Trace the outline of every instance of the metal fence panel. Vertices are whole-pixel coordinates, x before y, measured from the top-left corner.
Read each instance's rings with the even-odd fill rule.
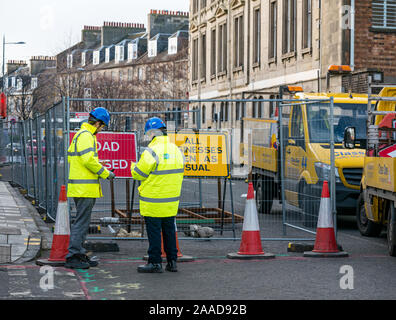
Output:
[[[261,99],[260,102],[280,105],[279,116],[267,119],[243,119],[240,127],[219,129],[217,125],[209,129],[202,129],[202,115],[199,107],[191,108],[189,100],[117,99],[76,99],[64,98],[62,103],[56,104],[44,114],[30,120],[16,123],[11,129],[15,145],[12,158],[13,180],[28,190],[28,194],[37,200],[39,207],[45,210],[48,218],[55,221],[58,198],[61,185],[66,184],[68,175],[67,152],[71,132],[80,129],[81,122],[76,114],[86,114],[94,107],[104,107],[111,111],[111,122],[108,128],[109,132],[136,132],[140,155],[148,144],[144,136],[144,126],[149,117],[158,116],[165,120],[169,133],[193,132],[197,134],[227,134],[228,166],[231,173],[228,177],[189,177],[184,179],[177,223],[178,230],[190,236],[191,225],[209,226],[213,228],[220,239],[237,239],[241,237],[244,211],[248,186],[246,181],[252,181],[254,185],[262,240],[288,240],[293,239],[312,240],[320,198],[320,182],[300,179],[301,168],[311,166],[312,172],[319,170],[303,150],[303,142],[298,135],[317,123],[313,117],[307,119],[308,127],[301,126],[301,117],[307,117],[306,104],[287,101],[272,99]],[[143,219],[139,216],[138,183],[130,179],[117,179],[112,183],[106,180],[101,182],[104,196],[95,203],[91,222],[107,227],[112,220],[109,228],[102,228],[102,237],[113,237],[121,227],[134,232],[136,237],[144,237]],[[193,101],[199,105],[203,103],[248,104],[256,102],[252,100],[217,100]],[[331,124],[331,101],[321,101],[314,106],[319,110],[326,110]],[[334,131],[325,141],[330,151],[334,149]],[[320,169],[334,172],[334,156],[329,165]],[[75,213],[74,202],[69,200],[72,220]],[[331,173],[329,183],[334,194],[334,178]],[[3,137],[0,144],[7,145]]]

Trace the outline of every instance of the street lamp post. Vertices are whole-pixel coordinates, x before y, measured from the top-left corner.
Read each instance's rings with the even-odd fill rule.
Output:
[[[11,44],[12,45],[19,45],[26,44],[26,43],[22,41],[18,42],[6,42],[5,39],[5,35],[3,35],[3,47],[2,68],[3,86],[3,92],[5,93],[6,97],[7,100],[8,97],[5,88],[5,45]],[[7,118],[9,114],[8,111],[8,101],[6,100],[7,102]]]

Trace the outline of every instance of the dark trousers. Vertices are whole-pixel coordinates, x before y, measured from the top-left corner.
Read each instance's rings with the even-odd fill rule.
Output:
[[[149,217],[145,216],[146,228],[149,242],[148,257],[148,263],[162,263],[161,252],[161,230],[163,235],[163,240],[164,250],[166,254],[167,261],[177,260],[176,232],[175,221],[175,217],[159,218],[153,217]]]
[[[91,214],[97,198],[73,198],[76,206],[77,213],[74,222],[71,226],[71,230],[69,247],[68,249],[69,251],[66,258],[69,258],[76,254],[85,254],[86,252],[85,248],[83,248],[83,243],[85,242],[86,236],[88,232],[91,219]]]

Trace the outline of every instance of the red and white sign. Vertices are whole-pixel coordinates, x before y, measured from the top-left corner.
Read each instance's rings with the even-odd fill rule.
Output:
[[[116,177],[129,178],[131,177],[130,167],[132,162],[137,162],[137,141],[135,133],[120,133],[102,132],[97,135],[97,146],[99,161],[107,161],[103,166],[109,170],[114,170]],[[70,132],[70,142],[71,142],[76,132]]]
[[[382,157],[388,157],[395,158],[396,156],[396,145],[392,145],[390,146],[385,148],[379,151],[379,156]]]

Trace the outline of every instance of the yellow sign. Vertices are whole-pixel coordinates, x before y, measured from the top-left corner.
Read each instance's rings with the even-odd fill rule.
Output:
[[[186,160],[185,167],[185,176],[206,177],[229,177],[229,171],[227,145],[227,133],[201,133],[180,133],[174,134],[168,133],[171,142],[177,145],[184,155]]]

